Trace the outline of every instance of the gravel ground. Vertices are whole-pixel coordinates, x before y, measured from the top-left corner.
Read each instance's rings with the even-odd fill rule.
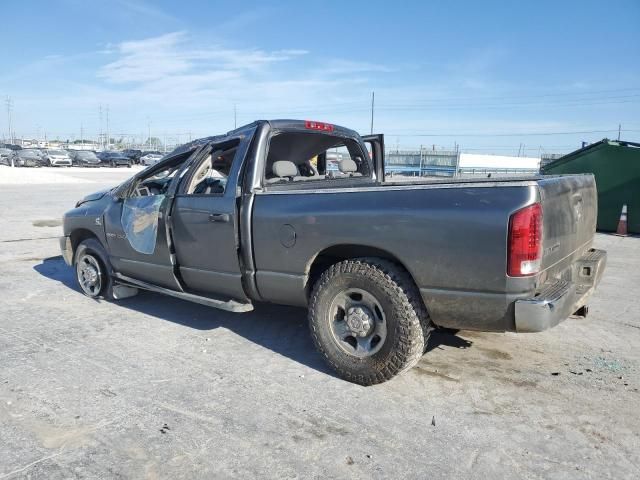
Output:
[[[78,172],[70,170],[55,173],[89,181],[80,183],[0,186],[0,385],[0,478],[347,478],[638,478],[640,474],[639,357],[640,317],[634,307],[640,294],[640,238],[597,235],[596,246],[609,250],[608,268],[586,319],[569,319],[548,332],[527,335],[437,331],[419,365],[404,375],[382,385],[366,388],[337,379],[323,364],[308,335],[305,310],[261,304],[249,314],[232,314],[146,292],[114,304],[83,297],[57,250],[61,214],[81,196],[124,179],[131,171]]]

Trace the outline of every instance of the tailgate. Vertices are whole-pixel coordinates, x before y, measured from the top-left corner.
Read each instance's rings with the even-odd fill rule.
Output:
[[[594,177],[590,174],[578,175],[555,176],[538,180],[541,201],[543,209],[543,247],[542,270],[547,272],[545,277],[557,277],[591,246],[595,232],[597,215],[597,191]]]

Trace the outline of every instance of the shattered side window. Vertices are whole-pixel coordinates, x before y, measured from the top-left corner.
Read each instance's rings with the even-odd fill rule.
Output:
[[[125,199],[123,204],[121,221],[126,237],[133,249],[140,253],[147,254],[153,254],[155,248],[157,235],[159,213],[161,205],[166,195],[153,195],[151,196],[133,197]]]

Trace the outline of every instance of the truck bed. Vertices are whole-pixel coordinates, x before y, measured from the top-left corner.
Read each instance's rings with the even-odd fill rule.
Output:
[[[305,288],[310,276],[309,266],[318,255],[329,255],[357,244],[361,255],[387,256],[398,260],[412,275],[435,323],[445,327],[500,331],[515,330],[513,305],[516,300],[530,297],[549,279],[562,277],[575,259],[587,250],[595,232],[596,192],[592,175],[573,176],[488,179],[452,179],[414,183],[388,182],[352,187],[294,190],[257,193],[253,213],[254,254],[258,289],[265,300],[302,305],[306,303]],[[534,276],[514,278],[506,276],[508,219],[516,211],[535,202],[542,203],[544,224],[542,273]],[[282,248],[287,236],[296,239],[293,246]]]

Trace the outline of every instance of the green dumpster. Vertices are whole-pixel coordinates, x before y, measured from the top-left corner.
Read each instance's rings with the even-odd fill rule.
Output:
[[[628,208],[628,227],[629,233],[640,233],[640,143],[607,140],[603,140],[568,154],[542,167],[542,173],[546,175],[581,173],[593,173],[597,182],[599,204],[597,226],[598,230],[610,232],[616,230],[623,205],[626,204]]]

